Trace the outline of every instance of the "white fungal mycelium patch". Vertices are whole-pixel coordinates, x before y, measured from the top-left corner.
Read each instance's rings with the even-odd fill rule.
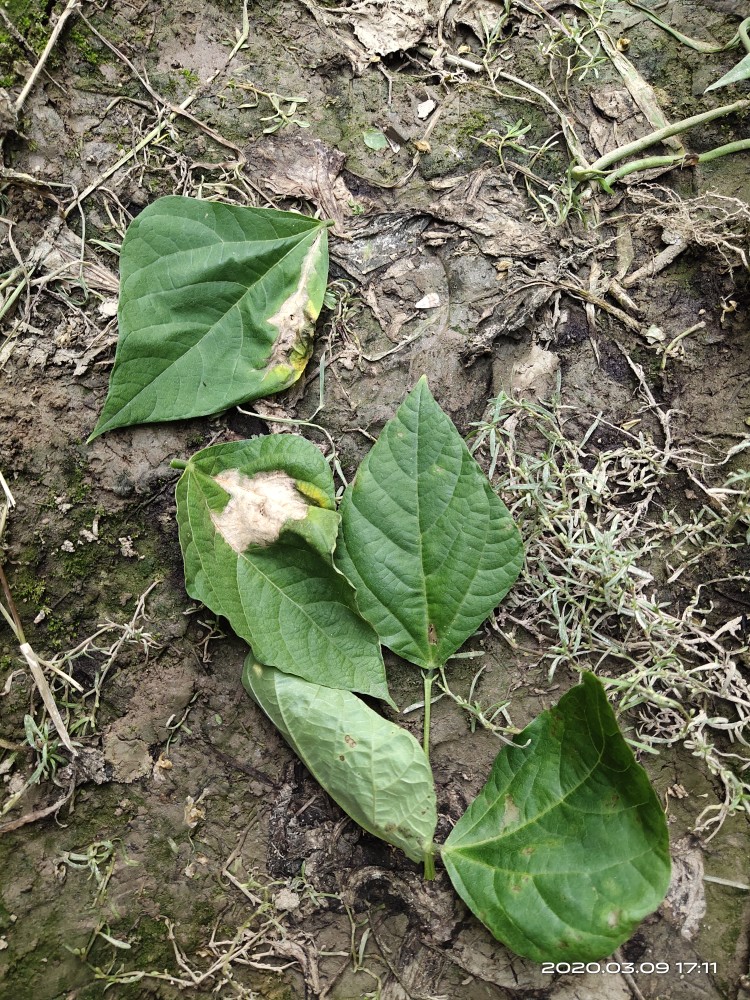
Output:
[[[296,488],[293,479],[283,472],[262,473],[249,477],[235,469],[228,469],[213,478],[231,497],[223,512],[211,514],[214,526],[235,552],[242,553],[252,544],[266,545],[278,539],[283,524],[289,520],[303,520],[307,514],[308,505]]]

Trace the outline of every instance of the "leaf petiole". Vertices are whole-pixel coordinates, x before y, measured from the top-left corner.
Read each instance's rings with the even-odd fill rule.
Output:
[[[435,866],[435,855],[434,844],[430,844],[430,847],[425,851],[424,858],[424,877],[425,881],[433,881],[436,875]]]
[[[423,749],[429,765],[430,743],[431,705],[431,690],[438,671],[434,668],[423,670],[424,700],[423,741]],[[435,879],[435,873],[434,846],[432,843],[424,854],[424,879],[429,882]]]
[[[424,752],[429,761],[430,745],[431,700],[431,692],[433,683],[436,676],[436,671],[434,667],[423,671],[424,697],[423,743]]]

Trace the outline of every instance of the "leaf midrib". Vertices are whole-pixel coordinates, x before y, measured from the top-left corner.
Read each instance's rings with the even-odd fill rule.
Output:
[[[300,234],[266,241],[236,241],[228,242],[220,240],[210,246],[197,248],[179,249],[167,254],[160,254],[159,262],[184,255],[192,255],[201,250],[208,250],[217,247],[230,249],[247,247],[248,243],[254,244],[259,242],[263,245],[273,243],[283,244],[289,242],[293,245],[274,263],[271,270],[264,271],[248,288],[253,287],[275,268],[284,262],[292,251],[302,244],[307,237],[326,227],[318,226]],[[123,283],[123,288],[141,272],[153,268],[153,263],[148,265],[142,265],[133,270],[127,277]],[[140,300],[164,293],[164,289],[139,296]],[[241,264],[245,263],[239,254],[236,263]],[[191,287],[197,283],[193,282],[191,285],[179,286],[182,288]],[[170,289],[174,291],[178,289]]]
[[[271,268],[261,273],[250,284],[243,286],[243,292],[222,315],[222,317],[209,327],[198,342],[191,347],[188,352],[180,356],[180,359],[187,356],[191,351],[195,350],[201,342],[229,312],[240,305],[245,297],[271,274],[273,274],[274,269],[282,265],[293,252],[303,244],[305,238],[311,234],[306,232],[303,237],[294,241],[285,254],[274,263]],[[164,293],[164,288],[158,291],[139,296],[139,300],[149,297],[160,295]],[[147,265],[139,268],[129,276],[128,281],[141,272],[148,269]],[[207,282],[194,282],[181,288],[193,287],[197,284],[206,284]],[[191,250],[176,251],[177,254],[188,253],[193,253],[192,249]],[[241,246],[245,244],[224,244],[234,246]]]
[[[415,451],[415,457],[417,474],[415,485],[418,537],[419,559],[421,570],[421,580],[426,618],[424,639],[427,643],[428,661],[428,671],[440,666],[435,656],[437,643],[433,646],[429,639],[429,629],[431,622],[431,609],[428,601],[427,586],[424,558],[424,537],[422,529],[421,512],[420,475],[420,446],[422,435],[422,399],[424,394],[423,389],[418,396],[417,417],[417,427]]]
[[[240,240],[225,240],[218,231],[199,219],[189,218],[190,225],[199,227],[208,231],[214,238],[213,242],[207,246],[222,245],[228,247],[245,246],[249,243],[264,245],[271,243],[297,239],[297,242],[301,242],[301,238],[317,230],[328,228],[318,220],[311,220],[316,223],[298,233],[281,236],[277,235],[272,239],[247,238]],[[159,252],[159,259],[170,258],[180,254],[192,253],[205,247],[186,249],[178,249],[164,253]],[[157,219],[162,220],[166,218],[170,221],[175,221],[175,217],[169,213],[152,213],[144,223]],[[140,240],[150,246],[144,235],[140,234],[140,226],[133,236],[133,241]],[[145,269],[140,267],[129,274],[128,279],[139,270]],[[160,223],[156,223],[158,233]],[[300,216],[301,220],[309,217]]]
[[[510,869],[484,861],[480,858],[468,857],[460,851],[448,851],[448,855],[459,853],[471,863],[483,868],[510,876],[520,876],[533,882],[537,879],[599,874],[610,869],[614,870],[625,864],[631,864],[641,858],[653,855],[653,850],[648,845],[646,848],[633,856],[622,857],[602,867],[595,868],[589,863],[585,869],[565,871],[556,870],[547,872],[531,871],[520,869]],[[445,848],[441,853],[446,854]]]

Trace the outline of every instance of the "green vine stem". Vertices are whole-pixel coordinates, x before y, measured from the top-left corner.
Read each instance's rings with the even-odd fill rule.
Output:
[[[736,33],[726,44],[714,44],[708,43],[688,37],[663,21],[648,8],[634,0],[627,0],[629,5],[645,14],[648,19],[682,43],[696,51],[706,54],[715,54],[723,52],[731,48],[741,40],[750,53],[750,44],[747,40],[747,30],[750,26],[750,17],[743,20],[739,26]]]
[[[639,139],[620,147],[601,157],[588,168],[575,165],[571,167],[570,176],[575,183],[590,179],[600,179],[600,175],[610,167],[629,156],[637,154],[662,141],[675,135],[729,114],[750,108],[750,99],[740,99],[732,104],[713,109],[688,118],[653,132]]]
[[[425,851],[424,862],[424,879],[427,881],[431,881],[435,879],[435,845],[431,844],[429,848]]]
[[[423,743],[423,747],[425,754],[429,761],[430,747],[431,704],[431,695],[432,687],[437,671],[432,667],[431,669],[423,671],[424,697]]]
[[[597,178],[603,189],[610,194],[613,190],[612,185],[617,181],[634,172],[656,168],[684,165],[691,166],[707,162],[728,154],[745,151],[750,151],[750,138],[729,143],[694,156],[672,155],[646,157],[626,164],[604,177]]]
[[[434,667],[423,671],[424,707],[423,732],[423,748],[426,756],[429,761],[430,747],[431,705],[431,695],[433,683],[437,675],[437,671]],[[424,877],[426,881],[432,881],[435,877],[434,845],[431,844],[429,848],[425,850],[424,861]]]

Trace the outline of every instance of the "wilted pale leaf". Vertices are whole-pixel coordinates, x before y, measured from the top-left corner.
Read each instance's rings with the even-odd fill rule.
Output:
[[[252,655],[245,662],[243,682],[248,692],[266,713],[324,789],[364,829],[402,850],[413,860],[422,862],[430,851],[437,820],[435,790],[429,763],[420,745],[406,730],[383,718],[350,692],[323,687],[259,664]]]

